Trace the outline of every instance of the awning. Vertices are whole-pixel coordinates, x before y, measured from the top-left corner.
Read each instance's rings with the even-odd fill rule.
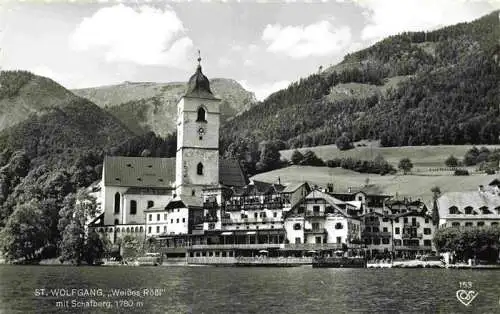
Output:
[[[249,235],[253,235],[256,234],[256,231],[249,231],[245,234]]]
[[[234,233],[232,232],[222,232],[221,235],[231,235]]]

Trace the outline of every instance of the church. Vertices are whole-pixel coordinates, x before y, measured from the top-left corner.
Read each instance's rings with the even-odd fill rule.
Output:
[[[177,103],[177,150],[175,158],[127,157],[105,157],[99,199],[101,214],[90,223],[89,228],[107,237],[113,243],[117,243],[125,234],[143,240],[155,238],[164,256],[185,257],[189,259],[252,257],[261,252],[278,257],[301,257],[312,250],[334,251],[352,244],[360,235],[360,220],[358,216],[362,210],[362,203],[354,204],[336,199],[320,189],[310,187],[308,183],[302,182],[286,185],[247,180],[238,162],[234,160],[221,159],[219,154],[220,100],[212,93],[209,80],[202,72],[199,57],[196,71],[189,80],[186,92]]]
[[[211,92],[209,79],[203,74],[199,57],[196,71],[189,80],[186,93],[182,96],[177,105],[177,150],[175,158],[134,157],[114,157],[106,156],[104,160],[101,186],[100,201],[102,213],[91,225],[112,234],[109,238],[113,243],[123,234],[145,235],[146,237],[170,234],[189,234],[197,217],[201,217],[204,197],[208,195],[220,199],[222,190],[226,188],[241,188],[248,183],[237,161],[219,159],[220,100]],[[168,207],[170,212],[164,211]]]

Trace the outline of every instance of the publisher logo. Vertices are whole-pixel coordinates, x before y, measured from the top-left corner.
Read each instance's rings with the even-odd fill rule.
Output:
[[[463,305],[468,306],[469,306],[474,299],[476,298],[479,293],[473,290],[457,290],[456,292],[456,296],[459,302],[460,301]]]

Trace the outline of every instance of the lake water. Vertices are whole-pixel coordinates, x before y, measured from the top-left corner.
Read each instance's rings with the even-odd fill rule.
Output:
[[[190,313],[385,313],[389,312],[416,313],[500,313],[500,271],[428,269],[314,269],[310,267],[282,268],[187,267],[82,267],[60,266],[22,266],[0,265],[0,313]],[[460,282],[471,282],[472,289],[479,293],[468,307],[457,301],[456,291],[460,289]],[[99,296],[85,296],[85,291],[103,294]],[[112,296],[113,291],[132,296]],[[89,290],[70,290],[84,288]]]

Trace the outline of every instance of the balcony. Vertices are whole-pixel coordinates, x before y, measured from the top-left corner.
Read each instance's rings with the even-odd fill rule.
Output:
[[[217,222],[218,220],[218,218],[213,216],[204,216],[203,218],[203,222],[209,222],[207,223],[213,222]]]
[[[283,247],[284,249],[301,250],[321,250],[319,249],[327,250],[331,250],[342,249],[342,244],[340,243],[299,243],[295,244],[284,244]]]
[[[404,228],[418,228],[420,227],[420,223],[418,222],[414,223],[404,223]]]
[[[364,224],[367,226],[380,226],[380,220],[365,220]]]
[[[203,204],[203,208],[206,209],[217,209],[218,207],[218,206],[217,202],[204,202]]]
[[[363,237],[380,237],[384,238],[386,237],[390,237],[392,236],[391,232],[373,232],[363,231],[361,235]]]
[[[304,233],[309,234],[324,234],[326,233],[326,229],[322,228],[317,228],[313,229],[304,229]]]
[[[222,224],[240,224],[261,223],[283,223],[283,220],[278,218],[270,218],[264,217],[266,218],[248,218],[228,219],[223,219],[221,220]]]
[[[422,239],[423,235],[422,233],[414,234],[403,233],[402,236],[403,239]]]
[[[324,217],[326,213],[322,212],[306,211],[305,214],[306,217]]]
[[[209,244],[191,245],[189,248],[193,250],[212,249],[262,249],[275,248],[279,248],[283,245],[282,244],[276,243],[271,243],[267,244]]]

